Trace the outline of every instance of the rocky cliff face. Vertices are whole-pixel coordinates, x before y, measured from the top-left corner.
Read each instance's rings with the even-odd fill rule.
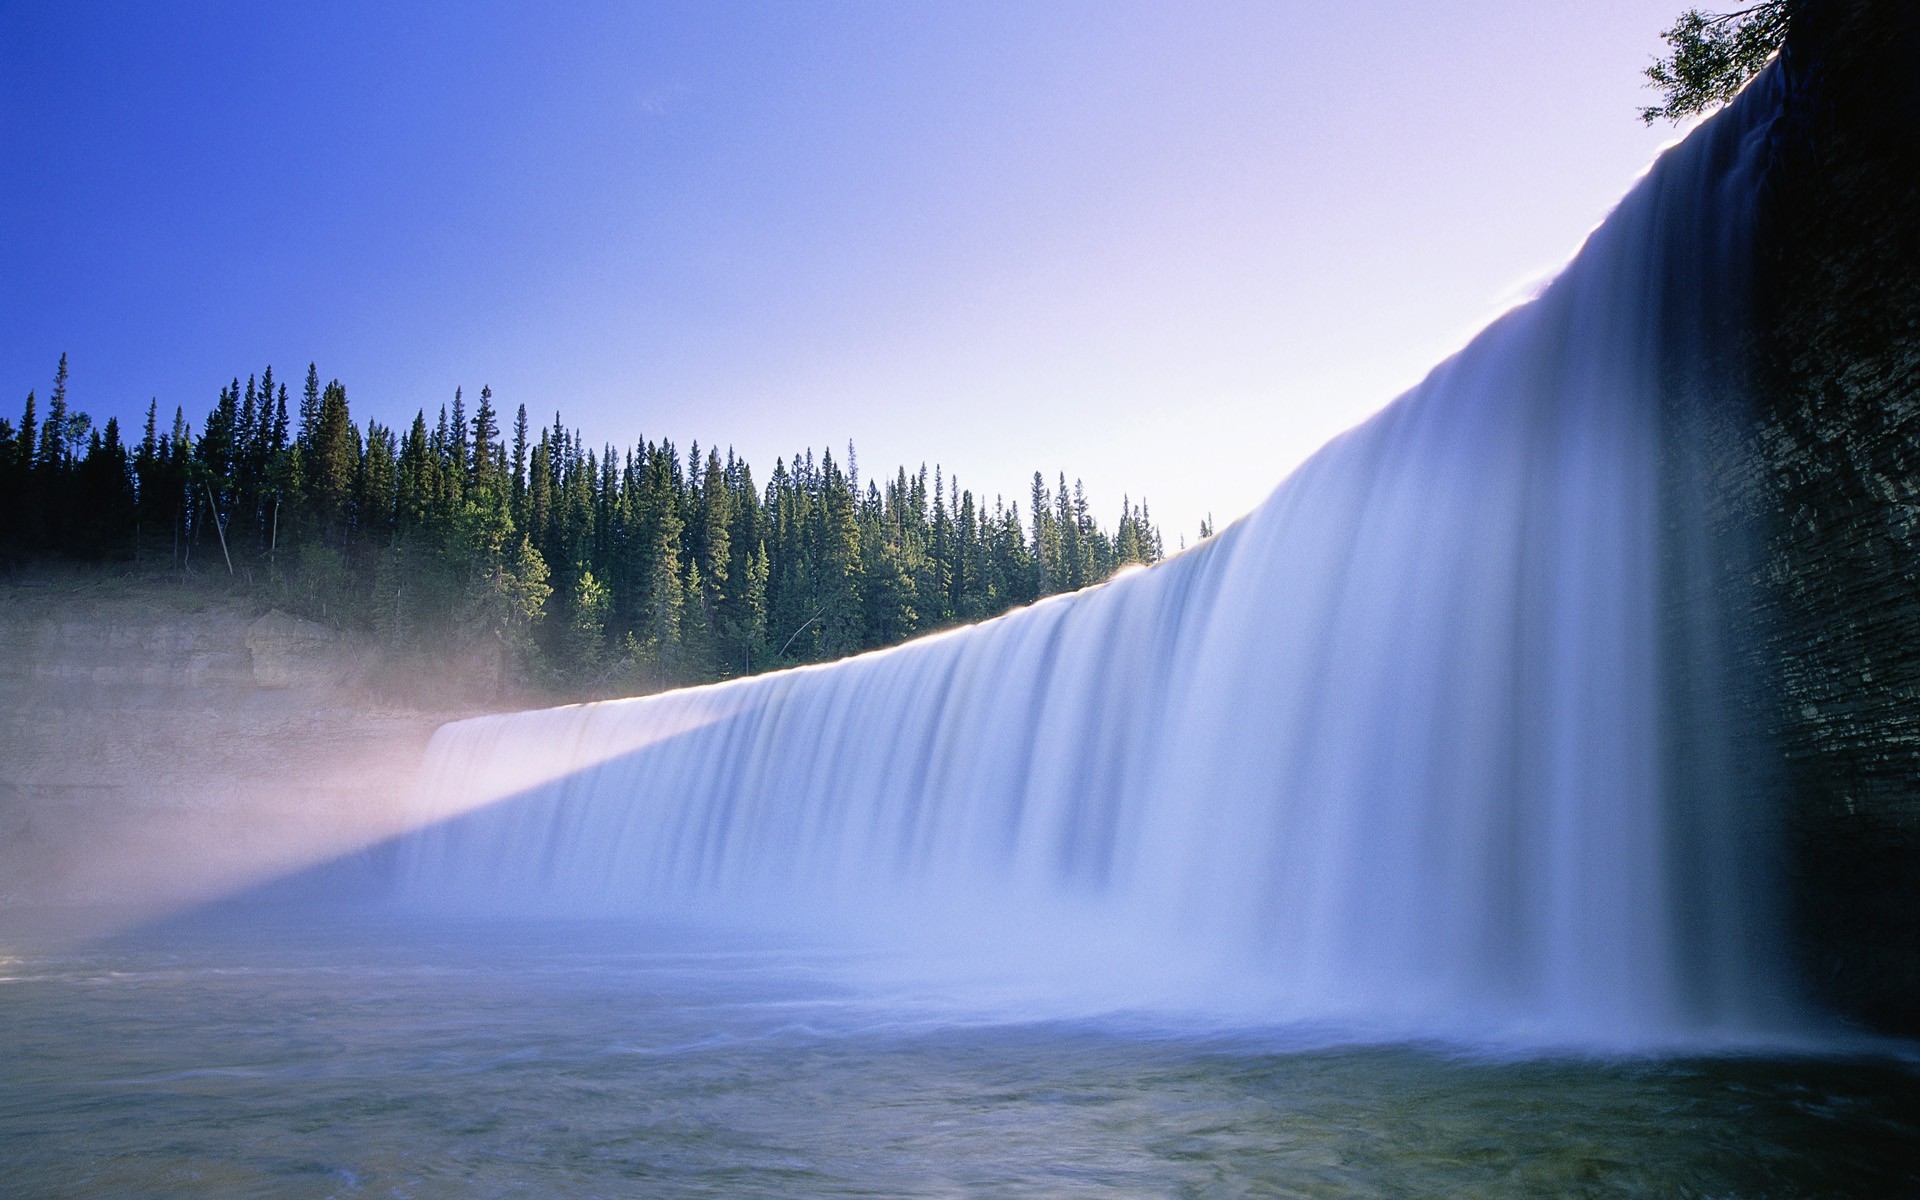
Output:
[[[1821,0],[1800,16],[1786,55],[1792,85],[1787,115],[1778,132],[1759,282],[1761,398],[1749,486],[1762,494],[1764,656],[1772,672],[1763,706],[1777,747],[1787,803],[1797,926],[1809,983],[1829,1003],[1884,1027],[1920,1033],[1920,8],[1905,0]]]
[[[405,796],[426,741],[439,724],[486,708],[485,672],[452,672],[430,687],[414,672],[398,684],[375,648],[314,623],[179,588],[78,575],[0,584],[0,921],[18,926],[78,908],[139,914],[196,902],[367,846],[402,829]]]

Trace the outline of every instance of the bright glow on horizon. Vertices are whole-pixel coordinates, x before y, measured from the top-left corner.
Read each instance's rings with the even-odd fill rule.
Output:
[[[16,6],[0,14],[0,271],[15,284],[0,300],[0,414],[14,419],[29,388],[45,393],[60,352],[72,355],[74,404],[136,428],[151,396],[198,424],[224,380],[268,364],[296,383],[309,359],[347,384],[356,416],[397,424],[484,384],[546,425],[557,408],[594,443],[662,437],[734,445],[764,479],[777,455],[856,442],[865,473],[936,460],[978,494],[1025,502],[1032,471],[1081,477],[1103,522],[1144,493],[1173,548],[1210,512],[1218,526],[1253,505],[1315,448],[1407,389],[1497,312],[1542,262],[1562,261],[1673,133],[1639,125],[1640,73],[1673,13],[1672,0],[1636,0],[1602,9],[1495,0],[1445,9],[1373,1],[1341,6],[1114,4],[545,9],[335,7],[326,14],[179,6],[133,12]]]

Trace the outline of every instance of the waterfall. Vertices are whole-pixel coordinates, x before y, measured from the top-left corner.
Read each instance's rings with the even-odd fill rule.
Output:
[[[714,918],[892,940],[941,961],[1050,967],[1108,1005],[1217,1004],[1277,1020],[1344,1022],[1416,1035],[1482,1029],[1628,1044],[1741,1032],[1772,1020],[1771,910],[1734,717],[1726,641],[1741,602],[1724,562],[1739,555],[1707,525],[1712,487],[1687,439],[1738,412],[1753,227],[1779,82],[1772,72],[1656,163],[1557,278],[1372,419],[1327,444],[1245,519],[1161,564],[982,623],[844,661],[652,696],[460,721],[438,731],[423,766],[415,833],[400,850],[399,886],[408,904],[460,911]]]

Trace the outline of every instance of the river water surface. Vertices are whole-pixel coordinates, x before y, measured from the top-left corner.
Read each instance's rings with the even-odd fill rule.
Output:
[[[1920,1077],[1897,1055],[1748,1054],[1699,1058],[1516,1057],[1441,1045],[1344,1045],[1328,1031],[1202,1028],[1136,1017],[1038,1021],[955,1011],[933,995],[883,994],[859,959],[611,925],[382,923],[180,927],[115,942],[0,958],[0,1195],[37,1196],[1524,1196],[1879,1197],[1920,1194]]]

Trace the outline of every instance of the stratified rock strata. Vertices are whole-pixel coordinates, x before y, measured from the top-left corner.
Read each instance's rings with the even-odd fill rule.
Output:
[[[377,647],[275,610],[260,614],[237,600],[158,582],[121,580],[96,570],[10,581],[0,588],[0,908],[16,925],[23,914],[81,907],[153,911],[202,900],[361,848],[399,831],[405,796],[428,738],[439,723],[475,712],[482,689],[452,671],[443,691],[386,687]]]
[[[1844,0],[1811,5],[1798,20],[1786,58],[1793,87],[1780,131],[1760,267],[1761,373],[1758,460],[1768,504],[1764,569],[1766,648],[1773,675],[1770,724],[1782,754],[1789,813],[1797,931],[1810,984],[1817,997],[1884,1028],[1920,1032],[1920,30],[1920,12],[1905,0]]]

